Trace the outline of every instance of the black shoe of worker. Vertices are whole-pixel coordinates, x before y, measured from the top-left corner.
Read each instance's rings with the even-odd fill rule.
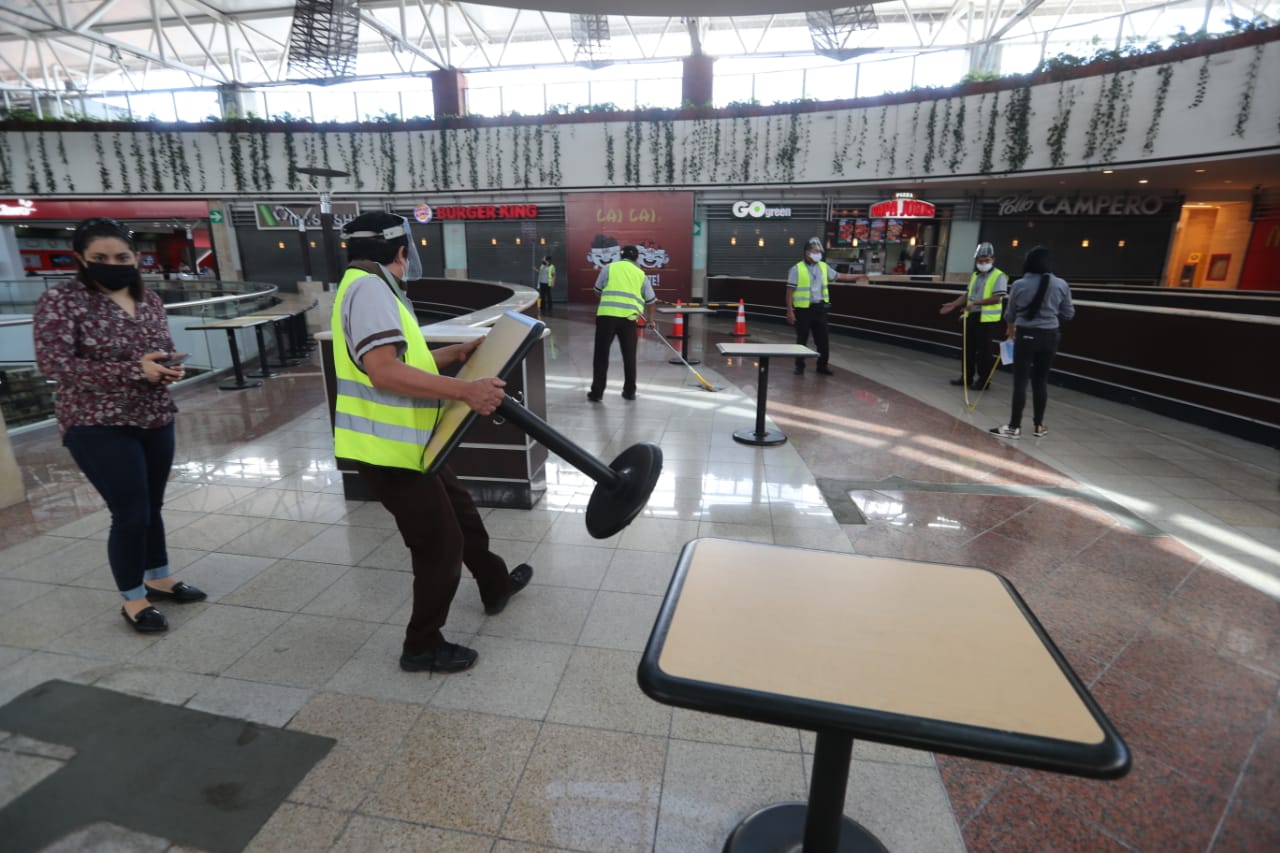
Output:
[[[968,384],[967,380],[961,378],[949,380],[952,386],[963,386]]]
[[[533,575],[533,568],[525,562],[512,569],[509,575],[509,590],[502,597],[493,604],[485,607],[486,614],[491,615],[501,614],[512,597],[528,585]]]
[[[823,365],[816,368],[816,372],[821,375],[834,375],[834,371],[827,366]]]
[[[589,402],[596,403],[600,403],[602,400],[602,396],[589,393],[586,395]]]
[[[436,672],[451,673],[465,670],[473,666],[478,658],[478,654],[475,650],[454,643],[444,642],[433,650],[416,655],[402,655],[400,659],[400,668],[407,672]]]
[[[636,398],[636,394],[633,392],[629,394],[624,392],[621,396],[624,400],[629,401],[634,401]]]

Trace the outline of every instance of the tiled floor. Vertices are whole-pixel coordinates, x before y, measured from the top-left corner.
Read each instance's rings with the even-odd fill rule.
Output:
[[[73,680],[338,738],[338,745],[294,792],[253,844],[255,850],[717,851],[736,821],[764,804],[805,797],[813,738],[805,733],[676,710],[649,700],[636,687],[634,671],[681,545],[707,535],[980,566],[1002,572],[1015,583],[1134,750],[1134,770],[1120,782],[1086,781],[864,743],[857,744],[846,809],[896,851],[1015,850],[1278,850],[1280,845],[1280,467],[1275,450],[1053,387],[1046,439],[1005,442],[985,433],[1007,415],[1008,378],[1001,375],[971,415],[947,380],[957,371],[946,359],[857,340],[836,339],[833,377],[796,376],[774,364],[768,413],[790,442],[756,450],[729,438],[754,420],[755,366],[713,354],[728,321],[696,322],[706,360],[697,370],[725,390],[709,394],[652,338],[641,343],[640,400],[621,401],[619,362],[603,405],[587,404],[592,332],[589,313],[562,311],[550,320],[548,420],[606,461],[637,440],[657,441],[664,449],[664,473],[643,516],[611,540],[591,540],[580,517],[593,482],[552,456],[546,496],[533,511],[489,510],[486,521],[503,556],[536,566],[535,582],[498,617],[485,617],[473,585],[462,585],[446,633],[481,651],[476,669],[446,678],[403,674],[395,666],[408,605],[407,554],[381,507],[344,501],[334,472],[317,368],[306,364],[250,392],[187,389],[180,400],[179,453],[166,511],[173,563],[211,595],[208,603],[166,608],[174,629],[157,639],[122,626],[105,556],[106,513],[52,436],[38,433],[16,440],[30,500],[0,515],[0,701],[53,677]],[[66,760],[0,734],[0,803]],[[867,524],[838,524],[817,488],[817,477],[845,482]],[[99,827],[120,850],[165,849],[165,841]],[[752,323],[755,340],[787,340],[784,327]]]

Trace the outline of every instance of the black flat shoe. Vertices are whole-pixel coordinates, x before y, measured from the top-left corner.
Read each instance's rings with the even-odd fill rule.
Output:
[[[821,366],[816,368],[816,372],[821,375],[834,375],[834,371],[825,366]]]
[[[146,586],[146,597],[151,600],[171,600],[178,603],[187,603],[204,600],[208,597],[205,592],[180,580],[168,591]]]
[[[499,615],[505,608],[510,599],[528,585],[533,575],[533,568],[526,563],[522,563],[510,572],[509,577],[510,586],[508,592],[493,604],[485,607],[486,615]]]
[[[431,651],[416,655],[402,655],[400,659],[400,668],[407,672],[440,672],[449,673],[462,671],[472,667],[478,658],[478,654],[475,650],[456,644],[445,642]]]
[[[160,611],[153,607],[148,607],[139,612],[136,618],[130,616],[122,605],[121,609],[122,617],[137,631],[143,633],[163,632],[169,628],[166,617]]]

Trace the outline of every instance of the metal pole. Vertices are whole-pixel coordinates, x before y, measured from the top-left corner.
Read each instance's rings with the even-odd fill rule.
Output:
[[[302,266],[305,281],[312,281],[312,269],[305,217],[298,217],[298,232],[302,261]]]
[[[338,248],[334,233],[334,220],[329,191],[320,192],[321,222],[322,237],[326,262],[327,285],[336,285],[339,279],[339,271],[340,267],[337,252]]]
[[[189,260],[188,261],[190,272],[193,276],[198,276],[199,272],[198,265],[198,259],[191,226],[189,225],[185,227],[186,241],[186,246]]]

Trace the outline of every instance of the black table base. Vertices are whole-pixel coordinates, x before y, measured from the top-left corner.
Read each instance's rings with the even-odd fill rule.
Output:
[[[781,431],[765,428],[765,421],[769,368],[769,357],[757,357],[758,371],[757,408],[755,429],[741,429],[733,433],[734,440],[740,443],[756,446],[776,446],[786,442],[786,436]]]
[[[818,731],[810,782],[810,798],[808,803],[787,803],[768,806],[747,817],[730,835],[723,849],[725,853],[888,853],[886,849],[874,835],[843,813],[853,742],[851,735]]]

